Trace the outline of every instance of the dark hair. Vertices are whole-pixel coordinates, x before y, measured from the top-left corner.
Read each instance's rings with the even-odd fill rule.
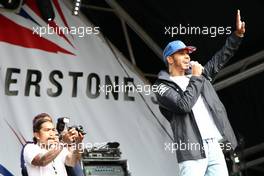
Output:
[[[39,120],[44,118],[45,117],[49,117],[51,122],[52,122],[52,119],[50,115],[46,113],[41,113],[37,115],[36,115],[33,120],[33,125]]]
[[[43,123],[48,122],[52,122],[52,120],[49,114],[45,113],[41,113],[34,117],[33,122],[33,132],[39,132]],[[37,138],[35,137],[33,137],[33,140],[36,145],[37,142]],[[49,117],[51,119],[45,119],[45,117]]]

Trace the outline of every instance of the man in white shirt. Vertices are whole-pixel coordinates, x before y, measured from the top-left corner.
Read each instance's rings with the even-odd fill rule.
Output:
[[[56,130],[53,124],[49,115],[47,113],[47,118],[41,118],[33,123],[34,143],[26,145],[24,149],[24,157],[25,163],[27,170],[29,176],[67,176],[67,171],[66,173],[65,165],[74,167],[76,163],[80,160],[81,154],[80,155],[81,149],[77,147],[73,151],[69,151],[64,145],[59,142]],[[76,146],[81,143],[83,139],[83,134],[79,133],[74,129],[70,129],[75,142]]]

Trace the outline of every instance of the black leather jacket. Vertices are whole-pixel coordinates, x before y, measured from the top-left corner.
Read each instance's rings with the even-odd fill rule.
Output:
[[[161,112],[166,118],[170,122],[174,137],[174,146],[176,151],[178,162],[197,159],[205,158],[204,150],[203,152],[202,147],[203,145],[201,135],[193,115],[192,108],[201,93],[209,108],[215,123],[224,140],[231,142],[229,144],[234,149],[237,145],[237,141],[232,128],[229,122],[226,111],[211,83],[218,72],[233,55],[238,48],[241,42],[241,38],[237,37],[233,32],[228,38],[223,48],[216,53],[207,63],[204,67],[204,71],[202,76],[192,76],[188,85],[185,91],[182,91],[180,87],[169,78],[169,74],[165,71],[160,72],[157,80],[154,85],[158,86],[158,90],[156,94],[159,106]],[[185,144],[185,149],[179,146]]]

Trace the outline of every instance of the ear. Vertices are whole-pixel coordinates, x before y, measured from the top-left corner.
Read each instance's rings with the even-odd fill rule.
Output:
[[[34,136],[38,141],[40,138],[40,136],[38,132],[34,132]]]
[[[170,65],[174,63],[174,60],[172,56],[169,56],[165,59],[167,59],[168,65]]]

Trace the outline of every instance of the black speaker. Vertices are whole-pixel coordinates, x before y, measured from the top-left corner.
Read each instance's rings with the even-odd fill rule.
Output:
[[[52,4],[51,0],[36,0],[37,4],[42,16],[43,20],[45,20],[47,22],[51,21],[55,18],[55,14]]]
[[[82,162],[84,174],[86,176],[130,176],[130,174],[127,167],[127,161],[125,160],[109,160],[105,159],[97,160],[87,159],[83,159]]]

